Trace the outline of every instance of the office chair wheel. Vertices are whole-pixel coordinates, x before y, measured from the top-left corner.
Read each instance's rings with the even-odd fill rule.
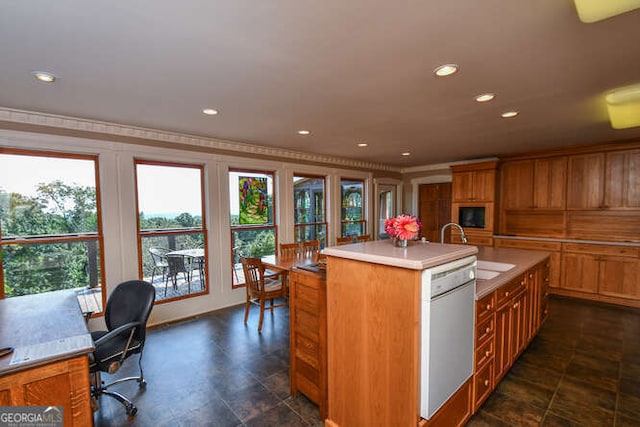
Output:
[[[142,380],[140,381],[139,382],[139,388],[142,389],[146,389],[147,384],[146,380]]]
[[[136,415],[137,413],[137,408],[135,405],[131,404],[125,404],[125,406],[126,414],[130,417],[132,417]]]

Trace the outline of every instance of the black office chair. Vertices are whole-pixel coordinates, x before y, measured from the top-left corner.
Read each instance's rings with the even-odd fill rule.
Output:
[[[93,403],[97,405],[98,398],[103,394],[113,397],[124,405],[128,416],[134,416],[138,410],[126,396],[107,388],[125,381],[136,380],[142,389],[146,386],[141,363],[146,334],[146,324],[153,306],[156,294],[155,289],[150,283],[139,280],[131,280],[119,284],[110,295],[107,302],[105,313],[105,322],[109,331],[96,331],[91,333],[95,348],[90,358],[91,392]],[[122,378],[106,385],[100,376],[101,372],[112,374],[118,371],[123,361],[133,354],[140,354],[138,362],[141,376]]]

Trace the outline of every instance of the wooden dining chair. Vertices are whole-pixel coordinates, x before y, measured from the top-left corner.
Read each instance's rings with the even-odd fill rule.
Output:
[[[295,243],[281,243],[279,246],[279,253],[281,257],[288,258],[293,258],[299,255],[301,250],[301,245],[297,242]]]
[[[359,235],[357,236],[356,237],[356,242],[358,243],[370,241],[371,239],[370,235]]]
[[[319,240],[313,240],[307,241],[302,242],[301,254],[304,258],[308,258],[317,257],[320,252],[320,244]]]
[[[338,246],[350,244],[354,243],[354,239],[351,235],[350,237],[338,237],[336,238],[336,242]]]
[[[260,258],[242,257],[241,259],[245,278],[246,300],[244,323],[247,324],[248,317],[251,304],[257,304],[260,308],[258,331],[260,334],[262,328],[264,316],[264,310],[269,309],[273,315],[273,309],[279,307],[287,305],[287,290],[284,279],[286,272],[278,272],[265,278],[265,267]],[[283,302],[274,305],[275,298],[284,298]],[[268,299],[270,303],[266,308],[265,304]]]

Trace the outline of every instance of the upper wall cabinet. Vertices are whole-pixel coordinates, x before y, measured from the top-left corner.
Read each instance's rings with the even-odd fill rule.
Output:
[[[593,209],[602,208],[604,204],[605,153],[598,153],[584,154],[569,156],[568,163],[568,174],[567,209]]]
[[[501,173],[502,181],[502,209],[565,209],[566,169],[566,156],[555,157],[527,160],[521,160],[506,162],[502,165]]]
[[[496,170],[497,162],[484,162],[474,164],[460,165],[452,166],[452,198],[454,202],[492,202],[495,200]]]
[[[640,150],[630,150],[616,151],[577,155],[569,157],[569,165],[567,203],[567,208],[572,209],[636,209],[640,207]]]
[[[627,208],[636,209],[640,207],[640,150],[629,150],[625,151],[611,152],[606,154],[604,204],[606,208]]]

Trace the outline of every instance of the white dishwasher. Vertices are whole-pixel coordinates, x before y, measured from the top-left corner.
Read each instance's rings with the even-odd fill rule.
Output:
[[[429,420],[473,373],[476,257],[472,256],[423,270],[422,274],[421,341],[420,416]]]

